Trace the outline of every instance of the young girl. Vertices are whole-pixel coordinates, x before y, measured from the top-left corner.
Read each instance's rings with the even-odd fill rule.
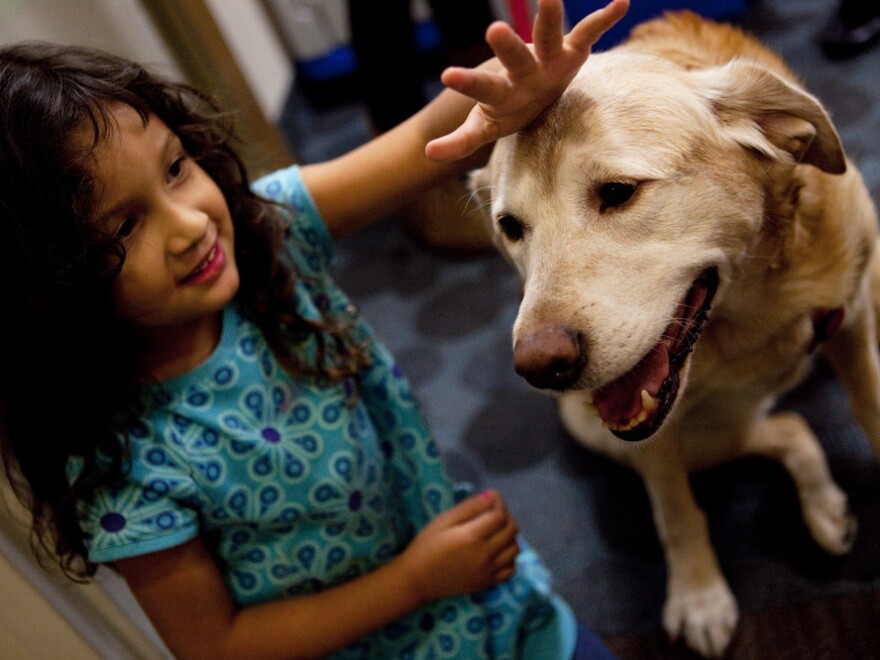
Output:
[[[353,232],[424,189],[477,163],[479,147],[526,124],[559,95],[586,58],[591,44],[626,12],[627,0],[615,0],[582,21],[563,39],[561,1],[541,0],[531,50],[505,24],[493,24],[486,36],[498,59],[477,69],[448,69],[443,83],[475,100],[449,90],[401,126],[335,161],[273,173],[250,186],[222,116],[198,91],[157,78],[132,62],[81,49],[27,43],[0,49],[0,288],[8,314],[0,332],[4,354],[0,375],[3,457],[19,493],[33,513],[33,533],[72,577],[89,577],[102,563],[122,574],[171,651],[178,657],[360,657],[383,658],[572,657],[578,632],[570,610],[550,589],[546,573],[534,553],[518,544],[516,525],[496,492],[460,496],[445,475],[412,393],[387,352],[330,278],[331,237]]]

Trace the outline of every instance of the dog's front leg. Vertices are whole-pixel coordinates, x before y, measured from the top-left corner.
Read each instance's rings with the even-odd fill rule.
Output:
[[[848,394],[851,411],[870,441],[876,455],[880,458],[880,360],[876,343],[876,320],[867,281],[863,286],[859,296],[847,311],[847,318],[839,332],[822,346],[822,352],[832,365],[838,377]]]
[[[667,597],[663,614],[664,627],[672,640],[682,636],[690,647],[706,656],[716,657],[722,654],[731,640],[738,618],[736,602],[720,570],[717,558],[711,545],[706,517],[695,501],[690,485],[687,469],[682,459],[678,440],[665,433],[633,452],[634,466],[642,475],[650,497],[657,531],[663,545],[667,562]]]
[[[801,416],[794,412],[784,411],[756,421],[750,432],[743,437],[743,452],[762,456],[780,462],[789,473],[796,487],[805,521],[812,536],[820,546],[833,555],[840,555],[849,551],[853,543],[857,527],[856,521],[849,511],[846,495],[834,481],[830,472],[825,455],[819,441]]]

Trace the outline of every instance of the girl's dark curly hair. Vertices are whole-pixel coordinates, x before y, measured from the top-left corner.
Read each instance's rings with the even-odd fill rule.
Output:
[[[154,114],[179,136],[186,150],[219,185],[229,206],[235,230],[235,254],[241,278],[237,301],[244,313],[260,327],[277,356],[292,375],[330,381],[353,376],[369,362],[364,348],[355,341],[346,323],[328,318],[317,324],[299,317],[294,306],[294,273],[280,260],[288,222],[277,206],[252,194],[245,169],[232,147],[231,121],[210,99],[190,86],[165,80],[135,63],[100,51],[40,43],[23,43],[0,49],[0,299],[7,310],[0,328],[0,441],[4,465],[17,494],[33,515],[32,542],[58,560],[67,576],[82,579],[94,574],[96,567],[87,556],[75,508],[99,486],[121,478],[125,466],[125,430],[141,411],[141,389],[148,377],[141,371],[135,334],[113,315],[111,284],[125,261],[124,246],[89,223],[97,189],[88,166],[90,154],[112,128],[112,105],[122,103],[133,107],[146,121]],[[313,362],[304,362],[294,345],[313,336],[319,349]],[[85,467],[71,486],[65,473],[71,456],[82,457]]]

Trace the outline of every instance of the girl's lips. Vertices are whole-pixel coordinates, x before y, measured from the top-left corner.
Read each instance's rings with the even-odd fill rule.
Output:
[[[211,249],[204,259],[197,265],[195,269],[180,282],[181,285],[190,286],[200,285],[217,278],[223,270],[226,264],[226,254],[218,240]]]

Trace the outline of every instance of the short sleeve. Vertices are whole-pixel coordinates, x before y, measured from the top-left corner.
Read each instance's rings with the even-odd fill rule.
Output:
[[[134,432],[131,460],[122,483],[112,487],[103,487],[97,490],[89,500],[81,502],[78,509],[79,519],[90,561],[103,563],[163,550],[187,542],[199,534],[199,518],[197,510],[197,487],[187,467],[165,446],[149,441],[152,436],[144,426]],[[74,465],[71,474],[77,473]]]
[[[334,244],[326,226],[316,206],[301,177],[299,166],[295,165],[272,173],[257,180],[252,186],[254,193],[265,199],[278,203],[287,208],[291,215],[291,220],[289,241],[294,246],[293,255],[300,255],[306,263],[297,265],[304,266],[313,273],[319,273],[326,270],[332,265],[334,257]]]

